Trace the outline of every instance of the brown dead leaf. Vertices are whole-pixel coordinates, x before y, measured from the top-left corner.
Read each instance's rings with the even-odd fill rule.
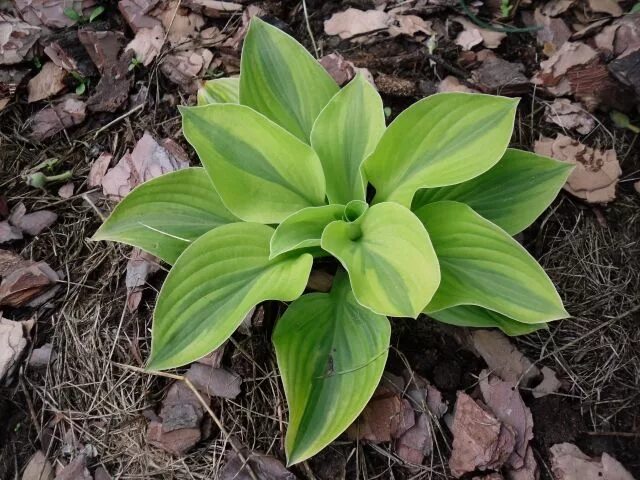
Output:
[[[187,93],[195,93],[199,87],[199,79],[207,70],[214,56],[209,49],[199,48],[194,50],[184,50],[169,54],[163,59],[160,69],[169,80],[181,86]]]
[[[527,92],[529,88],[529,80],[524,74],[524,66],[520,63],[512,63],[500,58],[495,57],[491,57],[483,61],[480,67],[472,72],[472,81],[485,93],[497,93],[503,95],[515,95]]]
[[[541,371],[543,378],[541,382],[537,386],[532,389],[532,394],[534,398],[540,398],[550,394],[558,391],[562,385],[556,374],[553,370],[548,367],[544,366]]]
[[[399,438],[415,424],[415,415],[410,403],[404,399],[393,389],[388,386],[380,385],[359,417],[347,430],[347,436],[352,440],[367,440],[375,443],[388,442],[395,438]]]
[[[70,198],[73,196],[75,188],[74,184],[71,182],[70,182],[63,184],[58,190],[58,194],[61,198],[66,199]]]
[[[556,480],[598,479],[599,480],[633,480],[633,477],[616,459],[605,453],[599,458],[592,458],[585,454],[576,446],[570,443],[563,443],[554,445],[550,448],[551,460],[551,467]]]
[[[27,345],[27,341],[22,323],[13,321],[2,317],[0,312],[0,384],[11,376]]]
[[[241,4],[229,1],[207,0],[183,0],[182,5],[189,8],[193,11],[210,17],[216,18],[227,17],[233,14],[239,13],[243,10],[243,6]]]
[[[100,465],[95,469],[94,474],[94,480],[112,480],[111,477],[105,468]]]
[[[552,123],[557,125],[564,129],[573,130],[585,135],[595,128],[596,124],[594,117],[579,103],[572,103],[569,99],[561,98],[546,106],[544,118],[546,122]]]
[[[349,82],[353,78],[355,77],[357,68],[355,66],[352,62],[345,59],[341,54],[336,52],[322,57],[319,61],[322,65],[336,82],[338,85],[342,86]]]
[[[459,45],[465,50],[470,50],[475,46],[481,43],[487,48],[493,49],[498,47],[504,38],[506,38],[506,34],[501,32],[497,32],[481,28],[470,21],[463,17],[458,16],[451,19],[462,25],[464,30],[457,36],[455,43]]]
[[[539,480],[540,474],[539,467],[535,459],[532,447],[528,446],[525,456],[524,464],[521,468],[515,469],[508,466],[506,470],[506,476],[508,480]]]
[[[28,103],[34,102],[48,98],[57,94],[66,88],[64,81],[67,75],[66,71],[52,62],[46,62],[38,74],[31,79],[28,84]]]
[[[70,72],[75,72],[85,78],[93,76],[98,73],[91,58],[80,41],[77,30],[67,30],[62,32],[48,36],[44,45],[44,51],[54,64]]]
[[[17,68],[5,67],[7,68],[0,69],[0,111],[2,111],[11,100],[22,83],[29,73],[30,69],[21,67]]]
[[[480,387],[484,401],[495,417],[505,424],[511,426],[515,434],[515,444],[513,452],[508,460],[511,467],[518,469],[524,467],[526,454],[529,442],[533,437],[533,418],[531,412],[524,402],[515,382],[506,382],[490,374],[488,370],[483,370],[480,374]]]
[[[425,456],[431,454],[433,447],[433,440],[428,418],[426,414],[422,413],[417,415],[414,426],[408,430],[398,438],[395,444],[395,451],[398,456],[406,462],[419,465],[423,462]]]
[[[264,10],[256,4],[251,4],[243,11],[241,20],[242,22],[241,26],[237,29],[233,36],[229,38],[224,42],[223,46],[229,48],[234,51],[239,52],[244,38],[249,27],[251,19],[255,16],[259,17],[265,14]]]
[[[198,13],[193,12],[185,8],[181,0],[170,0],[154,10],[151,14],[154,18],[158,18],[167,33],[167,40],[170,45],[185,47],[193,44],[193,40],[199,36],[199,32],[205,24],[204,18]]]
[[[20,267],[31,263],[29,261],[25,260],[20,256],[8,250],[0,249],[0,277],[6,276],[12,272],[16,269]]]
[[[626,15],[604,28],[600,33],[595,36],[594,40],[597,47],[600,51],[606,52],[616,57],[623,57],[636,51],[640,50],[640,13]]]
[[[88,183],[89,187],[96,187],[101,186],[103,178],[110,165],[110,163],[113,157],[112,155],[106,152],[102,152],[99,156],[93,163],[91,167],[90,171],[88,175]]]
[[[0,13],[0,65],[10,65],[19,63],[29,58],[30,50],[39,38],[41,34],[41,28],[31,25],[5,13]]]
[[[494,472],[485,475],[472,477],[472,480],[504,480],[504,478],[501,474]]]
[[[67,128],[80,124],[86,119],[86,104],[74,95],[67,95],[54,105],[46,107],[38,112],[31,118],[32,122],[32,137],[39,141],[44,140]]]
[[[602,13],[610,15],[614,17],[618,17],[622,15],[623,11],[619,4],[619,2],[615,0],[587,0],[587,3],[590,10],[595,13]]]
[[[42,25],[54,28],[63,28],[72,26],[77,22],[64,13],[65,8],[70,8],[79,14],[86,16],[90,15],[90,13],[97,5],[96,0],[15,0],[15,4],[22,18],[31,25],[38,26]]]
[[[107,67],[117,62],[120,52],[124,46],[125,42],[125,37],[123,33],[118,31],[97,31],[89,26],[78,30],[78,38],[86,50],[88,54],[100,72],[103,74]]]
[[[402,35],[412,37],[419,33],[429,36],[436,34],[432,29],[432,22],[423,20],[420,16],[415,15],[394,15],[394,24],[389,27],[388,30],[391,37]]]
[[[454,437],[449,465],[452,475],[457,478],[464,474],[476,470],[499,469],[508,459],[512,453],[515,445],[515,435],[512,427],[503,424],[494,416],[473,400],[470,396],[463,392],[459,392],[456,403],[452,431]]]
[[[169,139],[163,140],[161,145],[149,133],[145,132],[132,151],[125,154],[116,165],[105,174],[102,180],[103,191],[110,199],[119,200],[125,196],[137,185],[165,173],[188,167],[188,156],[176,143]]]
[[[23,203],[19,203],[13,208],[9,217],[9,222],[22,231],[34,237],[50,226],[57,220],[57,214],[48,210],[42,210],[26,214],[26,208]]]
[[[232,399],[236,398],[240,393],[240,388],[242,380],[238,375],[221,368],[213,368],[207,365],[200,363],[193,363],[185,375],[197,389],[211,397],[218,397]]]
[[[542,137],[535,144],[534,149],[536,153],[554,158],[572,164],[576,166],[570,175],[564,187],[567,191],[577,197],[585,200],[589,203],[608,203],[615,199],[618,180],[622,172],[614,149],[606,150],[599,150],[588,147],[573,139],[559,133],[555,139]]]
[[[160,3],[160,0],[120,0],[118,3],[118,9],[128,24],[135,33],[142,29],[152,29],[158,26],[161,26],[161,21],[148,14]]]
[[[438,85],[438,92],[451,92],[474,93],[479,93],[478,91],[468,87],[460,82],[456,77],[452,76],[446,76]]]
[[[20,240],[23,238],[22,231],[9,223],[8,221],[0,221],[0,244],[6,243],[15,240]]]
[[[93,477],[90,473],[87,467],[87,457],[86,453],[82,453],[77,456],[55,476],[55,480],[93,480]]]
[[[135,54],[131,49],[122,54],[119,59],[109,64],[105,67],[104,72],[94,92],[87,101],[87,105],[90,110],[96,112],[115,112],[127,103],[129,92],[133,85],[134,79],[133,73],[129,69],[132,60]]]
[[[127,263],[126,272],[126,278],[125,282],[129,295],[128,294],[127,305],[130,313],[137,309],[142,298],[142,294],[143,288],[146,284],[148,276],[159,270],[159,261],[155,256],[134,247]]]
[[[57,355],[53,348],[51,343],[46,343],[40,347],[33,349],[29,358],[28,364],[30,368],[37,369],[42,369],[46,368],[56,359]]]
[[[541,70],[533,77],[532,82],[537,85],[545,87],[549,92],[556,96],[567,95],[573,91],[567,74],[572,70],[586,65],[597,60],[598,55],[596,51],[584,43],[574,42],[566,42],[547,60],[540,63]]]
[[[30,459],[22,475],[22,480],[54,480],[54,471],[52,466],[42,451],[38,450]]]
[[[570,39],[572,32],[563,19],[559,18],[554,18],[550,15],[544,13],[545,9],[542,7],[535,10],[532,15],[530,12],[523,12],[523,21],[527,26],[531,26],[535,25],[541,27],[536,33],[537,43],[543,47],[543,53],[548,57],[556,53],[561,46]]]
[[[608,64],[608,68],[612,75],[620,82],[625,85],[634,89],[636,97],[640,98],[640,50],[636,51],[620,57]]]
[[[354,8],[350,8],[341,12],[334,13],[329,19],[324,22],[324,30],[327,35],[338,35],[342,39],[348,39],[365,34],[382,30],[387,30],[392,24],[395,17],[381,10],[369,10],[365,11]]]
[[[274,457],[255,452],[252,452],[244,447],[241,452],[257,478],[261,480],[296,480],[296,476],[288,471],[280,461]],[[226,454],[226,462],[219,476],[220,480],[252,480],[252,477],[246,467],[245,463],[236,452],[232,450],[228,450]]]
[[[125,50],[132,50],[135,54],[136,59],[141,62],[144,66],[148,66],[160,52],[162,48],[165,33],[161,23],[151,28],[140,28],[136,33],[134,38],[127,46]]]
[[[553,17],[557,16],[563,13],[569,9],[575,2],[575,0],[552,0],[543,4],[541,12],[545,15]]]
[[[32,263],[34,262],[26,262],[23,265],[15,269],[2,278],[0,285],[0,305],[7,305],[13,307],[18,307],[23,305],[37,297],[50,288],[55,285],[59,278],[58,274],[54,271],[44,262]]]
[[[225,352],[226,342],[218,348],[210,353],[199,359],[195,361],[201,364],[206,365],[212,368],[220,368],[221,366],[223,357]]]
[[[516,382],[520,385],[524,386],[528,386],[534,378],[538,377],[539,373],[539,369],[528,360],[510,341],[505,335],[497,331],[491,330],[482,330],[478,329],[470,332],[464,342],[467,348],[475,352],[484,359],[491,371],[505,381],[512,382]]]

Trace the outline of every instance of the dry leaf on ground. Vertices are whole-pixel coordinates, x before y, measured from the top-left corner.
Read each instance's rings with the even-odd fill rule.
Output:
[[[468,87],[460,82],[456,77],[452,76],[446,76],[438,85],[438,92],[451,92],[474,93],[478,93],[478,91]]]
[[[183,5],[181,0],[170,0],[154,10],[151,14],[160,20],[167,34],[167,40],[171,46],[176,46],[185,47],[189,45],[193,46],[193,40],[199,37],[199,32],[205,24],[204,18],[198,13],[193,12],[184,8],[178,8]]]
[[[120,53],[125,43],[125,37],[123,33],[118,31],[97,31],[90,27],[86,27],[78,30],[78,38],[86,50],[88,54],[100,72],[104,73],[105,69],[116,62]]]
[[[555,124],[565,129],[574,130],[582,134],[587,134],[594,129],[596,124],[594,116],[590,114],[579,102],[573,103],[569,99],[561,98],[546,106],[544,119],[547,122]]]
[[[336,82],[338,85],[342,86],[349,82],[356,74],[357,68],[352,62],[347,60],[340,54],[336,52],[322,57],[319,61],[322,65]]]
[[[65,129],[82,123],[86,117],[86,104],[74,95],[67,95],[61,99],[58,103],[53,106],[48,106],[38,112],[31,118],[32,122],[32,137],[37,140],[41,141],[46,139]]]
[[[539,480],[540,476],[540,469],[534,455],[532,446],[530,444],[525,452],[524,464],[521,468],[515,469],[507,467],[506,472],[506,476],[508,480]]]
[[[51,62],[46,62],[38,74],[31,79],[28,84],[28,103],[39,101],[50,97],[56,95],[66,88],[64,81],[67,75],[67,71]]]
[[[566,95],[573,92],[567,73],[574,69],[584,66],[598,59],[598,53],[592,48],[584,43],[574,42],[565,42],[558,51],[553,54],[549,59],[540,63],[540,71],[533,77],[532,82],[537,85],[545,87],[549,92],[556,96]]]
[[[524,402],[515,382],[506,382],[490,374],[488,370],[483,370],[480,374],[480,387],[485,404],[501,422],[512,427],[515,434],[515,443],[514,450],[508,460],[511,467],[518,469],[523,467],[529,442],[533,437],[533,418],[531,412]]]
[[[87,467],[87,454],[82,453],[77,456],[62,469],[55,478],[55,480],[93,480],[93,477],[90,473]]]
[[[80,41],[77,30],[68,30],[48,36],[44,45],[44,51],[53,62],[60,67],[70,72],[75,72],[85,78],[93,76],[98,73],[91,58]]]
[[[535,25],[541,27],[536,33],[537,43],[543,47],[543,53],[548,57],[556,53],[561,46],[570,39],[572,32],[563,19],[559,18],[554,18],[544,13],[544,7],[536,9],[533,13],[526,11],[522,14],[523,21],[527,26],[531,26]]]
[[[30,302],[37,300],[45,291],[54,286],[59,279],[58,274],[54,271],[44,262],[37,263],[25,261],[22,265],[14,269],[5,276],[4,275],[0,284],[0,306],[5,305],[13,307],[19,307]],[[44,298],[45,301],[49,298]]]
[[[0,111],[2,111],[9,103],[22,83],[29,73],[30,69],[22,67],[16,68],[7,67],[0,70]]]
[[[122,54],[119,59],[107,64],[94,92],[87,101],[87,105],[90,110],[96,112],[114,112],[126,104],[129,94],[129,92],[133,85],[134,79],[133,73],[129,69],[132,60],[135,54],[131,49]]]
[[[145,66],[148,66],[160,52],[162,48],[165,33],[161,23],[151,28],[142,28],[137,31],[134,38],[127,46],[125,50],[132,50],[135,54],[136,59]]]
[[[22,480],[54,480],[54,471],[51,464],[41,450],[37,450],[30,459],[22,475]]]
[[[606,150],[599,150],[588,147],[573,139],[559,133],[555,139],[543,137],[535,143],[534,149],[536,153],[554,158],[558,160],[576,165],[569,177],[564,187],[570,193],[591,203],[607,203],[613,201],[616,196],[616,186],[622,172],[614,149]]]
[[[354,8],[349,8],[342,12],[334,13],[329,19],[324,22],[324,30],[327,35],[338,35],[342,39],[348,39],[368,33],[387,29],[393,22],[394,17],[386,12],[378,10],[369,10],[365,11]]]
[[[514,346],[506,336],[499,332],[494,330],[482,330],[478,329],[469,332],[467,337],[462,341],[467,348],[475,352],[484,359],[491,371],[505,381],[514,382],[518,382],[519,385],[528,386],[534,378],[538,377],[539,373],[539,369]]]
[[[617,17],[622,15],[623,11],[619,4],[619,1],[613,0],[587,0],[587,4],[590,10],[595,13],[602,13]]]
[[[63,184],[58,190],[58,194],[61,198],[66,199],[67,199],[73,196],[75,188],[74,184],[71,182],[70,182]]]
[[[0,384],[11,375],[17,363],[20,359],[27,345],[27,341],[22,323],[3,318],[0,312]]]
[[[41,35],[41,30],[38,26],[33,26],[14,17],[4,13],[0,13],[0,65],[6,65],[17,64],[29,58],[29,52]]]
[[[389,33],[392,37],[400,35],[404,35],[412,37],[419,33],[429,36],[436,34],[432,29],[432,22],[423,20],[420,16],[414,15],[394,15],[394,24],[388,28]]]
[[[226,341],[218,348],[210,353],[199,359],[195,361],[201,364],[206,365],[212,368],[220,368],[225,351]]]
[[[239,375],[222,368],[212,368],[211,366],[197,362],[190,366],[185,375],[197,389],[211,397],[218,397],[232,399],[236,398],[240,393],[242,380]]]
[[[193,11],[214,18],[227,17],[235,13],[239,13],[243,10],[243,6],[241,4],[229,1],[209,0],[184,0],[181,4],[189,8]]]
[[[279,460],[271,456],[249,451],[244,447],[241,452],[256,477],[261,480],[296,480],[296,476],[287,470]],[[226,462],[220,473],[220,480],[252,480],[252,477],[245,465],[245,463],[236,452],[232,450],[228,450],[226,454]]]
[[[605,453],[599,458],[592,458],[585,454],[576,446],[570,443],[562,443],[554,445],[550,448],[551,460],[551,467],[555,480],[585,480],[589,479],[608,480],[634,480],[633,477],[616,459]]]
[[[171,81],[179,85],[188,93],[194,93],[198,90],[200,81],[198,79],[204,75],[213,59],[213,55],[210,50],[202,48],[180,51],[169,54],[163,58],[160,68],[164,75]]]
[[[449,465],[452,475],[457,478],[465,474],[476,470],[499,469],[508,459],[512,453],[515,445],[515,435],[512,427],[503,424],[494,416],[473,400],[470,396],[463,392],[459,392],[456,403],[452,431],[454,437]]]
[[[125,282],[128,292],[127,306],[131,313],[136,310],[142,298],[142,294],[143,288],[146,283],[148,276],[159,270],[159,260],[154,256],[137,248],[133,248],[126,267],[126,278]]]
[[[88,175],[88,186],[94,188],[102,185],[102,180],[108,169],[111,161],[113,157],[110,153],[102,152],[99,156],[93,163],[91,167],[90,171]]]
[[[46,368],[57,358],[57,354],[53,349],[52,343],[46,343],[40,347],[33,349],[29,358],[28,364],[30,368],[38,369],[42,369]]]
[[[30,213],[26,213],[26,206],[22,203],[18,203],[12,210],[8,219],[10,223],[24,232],[30,235],[35,236],[39,234],[44,230],[51,226],[57,219],[57,214],[52,211],[46,210],[42,210]]]
[[[388,442],[395,438],[399,438],[415,424],[415,415],[410,403],[401,397],[395,389],[381,383],[360,416],[347,430],[347,436],[353,440],[367,440],[375,443]]]
[[[608,64],[608,70],[618,81],[627,86],[634,89],[636,97],[640,98],[640,50],[639,50],[618,58]],[[628,103],[625,107],[629,107]]]
[[[429,420],[426,414],[422,413],[416,416],[415,424],[396,440],[395,451],[398,456],[406,462],[420,465],[423,461],[425,456],[431,454],[433,447],[433,440]]]
[[[640,50],[640,13],[637,13],[624,16],[605,28],[594,37],[595,44],[600,51],[606,52],[616,57],[623,57],[636,51]]]
[[[8,221],[0,221],[0,244],[6,243],[15,240],[20,240],[23,238],[22,231],[9,223]]]
[[[148,14],[160,3],[160,0],[120,0],[118,3],[118,8],[127,23],[135,33],[144,28],[151,29],[157,26],[161,26],[160,20]]]
[[[576,0],[552,0],[545,3],[542,7],[542,14],[554,17],[560,15],[566,11],[574,4]]]
[[[490,57],[481,63],[480,67],[472,72],[472,81],[485,93],[489,93],[505,95],[513,95],[525,93],[529,90],[529,80],[524,74],[524,66],[520,63],[512,63],[497,57]]]
[[[451,19],[463,26],[463,31],[458,34],[455,43],[459,45],[465,50],[470,50],[475,46],[481,43],[487,48],[493,49],[498,47],[504,38],[506,38],[506,34],[501,32],[496,32],[478,27],[478,26],[465,18],[458,16]]]
[[[44,25],[48,27],[59,28],[71,27],[77,22],[65,14],[64,10],[69,7],[79,14],[88,16],[93,9],[97,6],[96,0],[15,0],[15,4],[22,18],[31,25]]]
[[[553,370],[548,367],[544,366],[541,371],[543,378],[541,382],[536,386],[532,389],[532,394],[534,398],[540,398],[550,394],[558,391],[562,385],[556,374],[554,370]]]
[[[188,167],[188,156],[180,146],[170,139],[165,139],[158,143],[149,132],[145,132],[132,151],[125,153],[118,163],[106,173],[102,179],[103,193],[112,199],[119,200],[125,196],[137,185],[165,173]]]

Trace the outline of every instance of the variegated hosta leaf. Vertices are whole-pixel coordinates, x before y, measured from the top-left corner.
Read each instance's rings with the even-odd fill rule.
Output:
[[[351,291],[348,280],[344,274],[336,277],[332,291],[328,294],[307,294],[292,303],[277,324],[273,336],[279,369],[282,377],[289,408],[289,421],[285,445],[289,465],[300,462],[314,455],[336,438],[352,423],[364,408],[378,385],[385,366],[390,339],[390,324],[386,317],[374,313],[358,304]]]
[[[386,202],[372,206],[357,218],[347,216],[347,220],[334,221],[325,228],[321,241],[321,247],[337,258],[348,272],[354,294],[359,303],[377,313],[393,316],[415,318],[425,307],[438,287],[440,277],[438,261],[425,228],[415,215],[406,208],[394,203]]]
[[[504,231],[481,216],[465,204],[449,201],[443,201],[427,205],[416,211],[416,215],[422,220],[428,231],[439,260],[442,278],[439,289],[425,310],[427,314],[460,305],[477,305],[499,313],[522,323],[542,323],[567,317],[560,298],[550,280],[542,268],[528,252]]]
[[[240,103],[246,105],[263,114],[290,132],[304,142],[308,143],[313,124],[321,110],[338,91],[339,87],[322,66],[294,39],[280,30],[254,16],[244,41],[241,62]]]
[[[320,242],[323,230],[331,222],[342,218],[344,211],[344,205],[325,205],[325,206],[305,208],[294,214],[286,218],[276,229],[271,239],[270,245],[271,249],[271,258],[286,252],[296,249],[320,246]]]
[[[498,328],[506,334],[510,336],[525,335],[541,329],[547,329],[547,323],[530,324],[518,322],[510,318],[493,311],[474,305],[460,305],[435,312],[429,312],[429,316],[441,322],[456,326],[464,327],[487,328]]]
[[[350,83],[334,96],[315,121],[311,135],[311,144],[321,160],[327,181],[327,197],[331,203],[345,204],[352,200],[365,200],[366,186],[361,170],[361,166],[365,158],[373,151],[385,128],[385,118],[381,99],[378,91],[359,73]]]
[[[239,77],[228,77],[226,78],[220,78],[206,81],[202,87],[198,89],[197,96],[197,105],[199,106],[218,103],[239,103],[239,85],[240,81]]]
[[[280,222],[290,215],[306,207],[323,205],[325,201],[325,182],[321,164],[315,152],[307,145],[262,115],[246,106],[230,104],[213,104],[199,107],[184,107],[180,109],[183,117],[183,129],[185,137],[195,149],[225,205],[238,217],[245,221],[269,224]]]
[[[119,203],[109,217],[94,235],[92,240],[108,240],[120,242],[135,246],[155,255],[172,264],[191,242],[210,230],[222,225],[239,221],[223,204],[203,168],[188,168],[166,174],[150,180],[138,186]]]
[[[233,332],[256,304],[266,300],[292,301],[304,292],[312,264],[312,256],[308,254],[296,255],[283,255],[269,261],[269,241],[273,232],[272,227],[251,223],[236,223],[219,227],[205,234],[190,245],[179,258],[167,277],[158,297],[152,328],[152,349],[148,369],[165,369],[180,366],[196,360],[220,346]]]
[[[433,188],[464,182],[481,174],[497,163],[504,153],[511,137],[517,101],[509,98],[489,95],[460,93],[442,93],[433,95],[414,104],[401,113],[386,130],[372,155],[366,160],[364,165],[366,177],[376,188],[375,202],[393,201],[409,207],[416,191],[422,188]]]
[[[414,211],[427,204],[443,200],[451,200],[468,204],[477,212],[512,235],[516,234],[528,227],[551,203],[561,189],[573,168],[572,165],[532,153],[508,148],[501,160],[488,171],[477,177],[462,183],[445,187],[421,190],[414,196],[412,208]]]

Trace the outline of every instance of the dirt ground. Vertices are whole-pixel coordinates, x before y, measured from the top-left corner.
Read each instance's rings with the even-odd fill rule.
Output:
[[[43,372],[22,368],[18,380],[0,390],[0,478],[19,478],[22,469],[36,449],[44,449],[50,459],[67,459],[75,442],[95,447],[89,470],[101,464],[113,478],[217,478],[229,444],[217,428],[185,456],[173,456],[147,444],[145,411],[156,409],[171,381],[126,368],[143,366],[149,352],[151,316],[157,292],[167,271],[165,266],[150,279],[137,312],[126,310],[125,266],[131,249],[120,245],[88,241],[113,206],[97,189],[86,186],[89,169],[99,154],[108,150],[117,161],[148,130],[157,138],[173,138],[190,153],[192,166],[198,161],[182,137],[176,105],[194,102],[194,98],[163,78],[155,65],[136,70],[134,92],[145,86],[149,91],[144,107],[101,129],[125,112],[93,114],[81,125],[39,143],[29,137],[29,118],[43,105],[17,100],[0,113],[0,193],[11,206],[22,201],[29,211],[48,209],[59,214],[56,223],[42,234],[12,243],[10,249],[26,258],[46,262],[64,275],[55,298],[39,308],[7,308],[3,314],[17,321],[35,317],[31,349],[50,342],[58,357]],[[605,206],[592,206],[563,191],[544,215],[518,238],[551,276],[572,317],[552,324],[550,329],[513,339],[519,348],[538,366],[549,366],[557,372],[564,386],[561,392],[537,399],[524,392],[534,418],[534,452],[544,478],[551,478],[548,448],[557,442],[572,441],[590,456],[606,452],[618,459],[636,478],[640,478],[640,197],[632,186],[640,177],[640,144],[635,133],[615,127],[606,112],[595,111],[596,126],[581,142],[602,149],[615,149],[622,169],[616,200]],[[213,408],[229,433],[248,448],[284,458],[283,441],[287,415],[285,401],[269,337],[281,305],[266,305],[264,321],[254,327],[250,337],[236,332],[222,362],[242,377],[242,393],[234,400],[214,399]],[[309,25],[322,53],[339,52],[357,66],[390,79],[382,93],[392,118],[408,105],[431,92],[444,76],[461,73],[460,48],[449,40],[440,44],[437,62],[430,62],[421,43],[398,36],[360,45],[324,35],[323,20],[348,6],[371,9],[372,1],[347,2],[307,1]],[[438,387],[452,405],[458,390],[473,390],[485,362],[461,348],[451,330],[423,317],[418,320],[394,320],[392,344],[387,370],[399,374],[407,364]],[[410,479],[449,478],[447,465],[452,437],[443,425],[433,424],[437,445],[421,467],[407,467],[395,455],[390,445],[348,441],[341,438],[315,458],[290,470],[300,478],[335,479],[343,467],[349,479]],[[552,136],[564,130],[541,120],[549,98],[530,86],[522,95],[511,146],[529,150],[540,136]],[[50,158],[60,159],[59,171],[72,169],[75,192],[68,200],[56,195],[57,188],[37,189],[25,185],[23,174],[36,164]],[[298,2],[261,2],[268,18],[312,49],[303,10]],[[495,52],[507,61],[522,61],[528,78],[539,68],[539,48],[527,32],[509,34]],[[124,29],[115,3],[108,3],[105,18]],[[239,19],[212,20],[222,29],[235,30]],[[432,15],[444,20],[452,11],[443,8]],[[405,80],[414,86],[407,93]]]

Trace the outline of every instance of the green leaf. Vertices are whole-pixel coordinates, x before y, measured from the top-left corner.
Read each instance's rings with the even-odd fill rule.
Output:
[[[522,323],[541,323],[568,317],[560,298],[546,273],[529,253],[503,230],[482,217],[465,204],[449,201],[443,201],[422,206],[416,213],[427,228],[440,263],[442,277],[440,287],[424,313],[429,313],[460,305],[477,305],[497,312]]]
[[[286,218],[276,229],[270,243],[271,253],[271,258],[286,252],[296,249],[320,246],[320,242],[323,230],[327,225],[333,221],[341,219],[344,212],[344,205],[326,205],[318,207],[311,207],[303,209]]]
[[[196,360],[220,346],[233,332],[256,304],[266,300],[291,301],[301,295],[305,288],[312,264],[312,256],[308,254],[283,256],[269,261],[269,241],[274,229],[264,225],[248,223],[236,223],[219,227],[200,237],[184,251],[170,272],[159,294],[152,327],[152,349],[148,369],[165,369],[180,366]]]
[[[307,294],[292,303],[277,324],[273,336],[279,369],[281,374],[289,408],[289,421],[285,445],[289,465],[300,462],[314,455],[336,438],[352,423],[365,407],[379,382],[386,362],[390,338],[390,323],[384,316],[375,314],[357,303],[350,289],[346,276],[336,277],[332,291],[328,294]]]
[[[210,230],[222,225],[239,221],[222,203],[206,173],[203,168],[187,168],[159,176],[138,186],[119,203],[109,217],[94,235],[92,240],[111,240],[135,246],[155,255],[172,264],[191,242]]]
[[[251,21],[244,43],[241,60],[240,103],[246,105],[263,114],[308,144],[312,125],[321,111],[340,88],[322,66],[311,56],[307,50],[294,39],[280,30],[255,17]]]
[[[327,197],[331,203],[344,204],[354,199],[365,200],[366,186],[361,170],[361,166],[365,158],[373,151],[385,128],[385,118],[381,99],[378,91],[359,73],[350,83],[334,96],[315,121],[311,135],[311,144],[321,160],[327,181]]]
[[[367,178],[376,188],[375,202],[394,201],[408,207],[411,203],[414,193],[421,188],[433,188],[464,182],[481,174],[496,164],[504,153],[512,133],[517,100],[497,96],[461,93],[439,93],[431,96],[412,105],[398,116],[386,130],[372,155],[365,162],[364,168]]]
[[[86,83],[84,82],[77,84],[75,91],[76,95],[81,95],[85,92],[86,88]]]
[[[64,14],[70,19],[76,22],[80,21],[82,17],[81,16],[76,10],[70,7],[66,7],[63,11]]]
[[[561,189],[573,168],[572,165],[528,152],[508,148],[501,160],[487,172],[467,182],[445,187],[421,190],[415,195],[412,207],[414,211],[426,204],[444,200],[450,200],[468,204],[478,213],[512,235],[516,234],[528,227],[551,203]]]
[[[103,6],[97,6],[96,8],[91,11],[89,18],[89,22],[92,22],[105,11],[105,7]]]
[[[239,89],[240,79],[237,77],[229,77],[227,78],[222,78],[206,81],[202,87],[198,89],[197,96],[197,105],[199,106],[218,103],[239,103]]]
[[[510,336],[525,335],[541,329],[547,328],[546,323],[529,324],[518,322],[510,318],[493,311],[474,305],[461,305],[434,312],[430,312],[428,315],[440,322],[456,326],[464,327],[487,328],[498,328],[506,334]]]
[[[437,258],[428,235],[423,225],[409,210],[395,203],[383,203],[372,206],[358,217],[347,215],[347,220],[334,221],[325,228],[321,241],[321,247],[337,258],[348,272],[355,297],[360,304],[379,314],[415,318],[425,307],[438,287],[440,276]]]
[[[183,118],[183,129],[185,137],[195,149],[225,205],[238,217],[245,221],[271,224],[280,222],[290,215],[306,207],[323,205],[325,201],[325,180],[320,160],[311,148],[265,117],[248,107],[234,104],[212,104],[204,106],[180,108]]]

